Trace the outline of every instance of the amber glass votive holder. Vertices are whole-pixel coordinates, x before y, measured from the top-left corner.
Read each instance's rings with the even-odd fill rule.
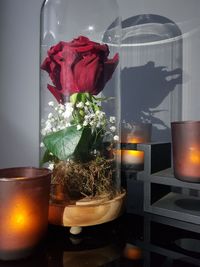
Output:
[[[51,173],[48,169],[27,167],[21,167],[15,168],[0,169],[0,260],[15,260],[28,257],[32,253],[43,238],[45,236],[48,224],[48,213],[49,201],[50,187]]]
[[[134,122],[132,123],[128,123],[124,125],[122,123],[121,136],[121,142],[124,143],[133,143],[131,144],[147,143],[151,141],[152,124],[150,123],[144,123]]]
[[[171,124],[172,138],[173,160],[174,176],[179,179],[184,181],[195,182],[200,182],[200,121],[181,121],[179,122],[172,122]]]

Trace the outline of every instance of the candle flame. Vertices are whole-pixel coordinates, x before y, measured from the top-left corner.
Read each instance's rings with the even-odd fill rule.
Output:
[[[15,214],[14,218],[13,219],[16,223],[16,224],[24,226],[26,219],[25,221],[25,216],[22,214]]]

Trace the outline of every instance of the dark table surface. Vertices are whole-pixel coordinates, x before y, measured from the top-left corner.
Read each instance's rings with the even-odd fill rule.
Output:
[[[49,225],[48,233],[46,239],[33,255],[29,259],[12,262],[6,262],[0,261],[0,267],[47,267],[114,267],[163,267],[178,266],[185,267],[200,266],[200,234],[151,220],[149,217],[127,214],[124,215],[112,222],[96,226],[88,227],[84,227],[82,232],[78,236],[74,236],[69,233],[69,228],[57,226]]]

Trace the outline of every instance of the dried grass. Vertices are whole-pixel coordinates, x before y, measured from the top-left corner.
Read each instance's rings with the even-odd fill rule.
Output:
[[[52,184],[59,184],[64,186],[70,197],[74,198],[81,197],[97,197],[104,195],[108,195],[110,199],[117,193],[114,178],[115,174],[114,167],[114,161],[106,159],[102,157],[97,157],[97,158],[86,163],[77,162],[71,161],[60,161],[55,164],[53,172]]]

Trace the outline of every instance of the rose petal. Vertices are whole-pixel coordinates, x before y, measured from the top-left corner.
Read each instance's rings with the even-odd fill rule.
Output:
[[[76,84],[73,73],[74,64],[75,66],[77,61],[79,57],[79,55],[78,54],[71,50],[67,47],[66,46],[64,51],[63,49],[63,53],[66,53],[65,58],[65,59],[61,64],[60,78],[60,82],[62,86],[62,94],[66,96],[76,92],[78,92],[77,84]]]
[[[49,90],[54,96],[59,103],[63,103],[64,102],[62,94],[57,88],[53,86],[48,84],[47,87]]]
[[[106,83],[111,79],[112,75],[116,68],[118,64],[119,60],[119,56],[118,54],[114,54],[116,55],[112,58],[114,59],[108,59],[104,64],[103,72],[102,73],[100,78],[99,76],[98,82],[95,89],[94,94],[96,95],[102,91],[105,86]]]
[[[91,55],[86,56],[75,65],[74,70],[74,77],[79,91],[84,92],[88,92],[92,93],[96,86],[96,84],[101,74],[102,70],[102,65],[99,60],[99,56],[98,58],[95,54]]]

